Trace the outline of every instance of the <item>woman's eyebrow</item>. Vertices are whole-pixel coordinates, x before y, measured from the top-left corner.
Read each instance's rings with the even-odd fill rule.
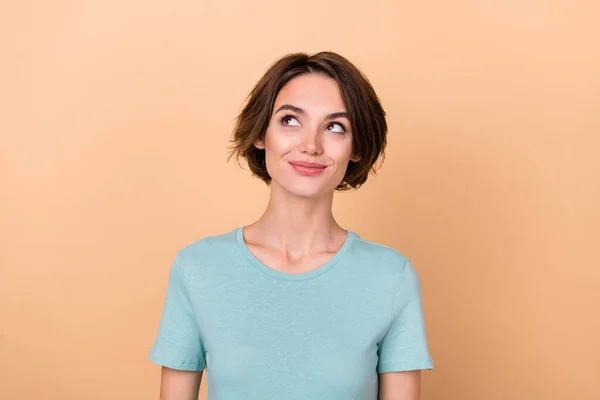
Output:
[[[328,119],[345,118],[349,120],[349,117],[347,113],[345,112],[337,112],[335,113],[330,114],[325,118]]]
[[[277,113],[283,110],[289,110],[297,113],[303,115],[307,113],[301,108],[289,104],[285,104],[281,106],[274,112]],[[345,112],[338,112],[327,115],[326,118],[327,119],[345,118],[349,120],[349,115]]]
[[[290,110],[299,114],[305,114],[305,111],[302,109],[298,107],[289,104],[285,104],[280,107],[279,107],[275,113],[278,113],[279,111],[286,110]]]

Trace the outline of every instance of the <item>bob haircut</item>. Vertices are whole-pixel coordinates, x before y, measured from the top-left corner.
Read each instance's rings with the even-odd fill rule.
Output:
[[[246,105],[238,116],[231,141],[231,152],[229,158],[235,156],[239,163],[240,158],[245,158],[252,173],[269,185],[271,178],[266,169],[265,150],[256,148],[255,144],[264,139],[272,114],[276,97],[285,84],[294,78],[304,74],[322,74],[333,79],[337,82],[343,102],[349,117],[353,136],[353,154],[361,157],[358,162],[350,161],[345,175],[341,183],[335,189],[339,191],[356,189],[366,182],[370,171],[376,172],[375,164],[380,156],[384,159],[384,150],[386,145],[387,125],[383,108],[372,86],[364,74],[346,58],[334,52],[320,52],[313,55],[302,53],[294,53],[286,55],[273,63],[251,91],[247,99]]]

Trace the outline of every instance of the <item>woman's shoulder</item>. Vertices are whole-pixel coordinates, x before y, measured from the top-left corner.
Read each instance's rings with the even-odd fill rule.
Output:
[[[409,261],[408,257],[396,247],[379,242],[367,240],[356,234],[356,236],[353,248],[355,257],[359,259],[371,260],[375,264],[381,266],[388,267],[394,270],[403,269],[404,267]]]
[[[225,254],[231,254],[232,248],[236,246],[236,229],[230,231],[223,233],[204,236],[189,243],[180,248],[177,253],[177,258],[184,260],[206,260],[215,257],[221,257]]]

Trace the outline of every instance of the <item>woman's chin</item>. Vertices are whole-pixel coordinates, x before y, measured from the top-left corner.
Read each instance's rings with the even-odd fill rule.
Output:
[[[318,199],[319,198],[326,198],[330,196],[334,191],[336,187],[331,187],[315,182],[289,182],[289,181],[284,184],[278,184],[285,192],[297,197]]]

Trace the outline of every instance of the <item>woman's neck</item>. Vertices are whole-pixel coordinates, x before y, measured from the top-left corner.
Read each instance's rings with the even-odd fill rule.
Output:
[[[336,222],[332,212],[333,193],[326,197],[319,197],[309,198],[296,196],[272,186],[271,194],[267,208],[259,220],[247,227],[253,241],[260,241],[262,245],[279,249],[286,252],[297,253],[336,251],[345,238],[346,232]]]

